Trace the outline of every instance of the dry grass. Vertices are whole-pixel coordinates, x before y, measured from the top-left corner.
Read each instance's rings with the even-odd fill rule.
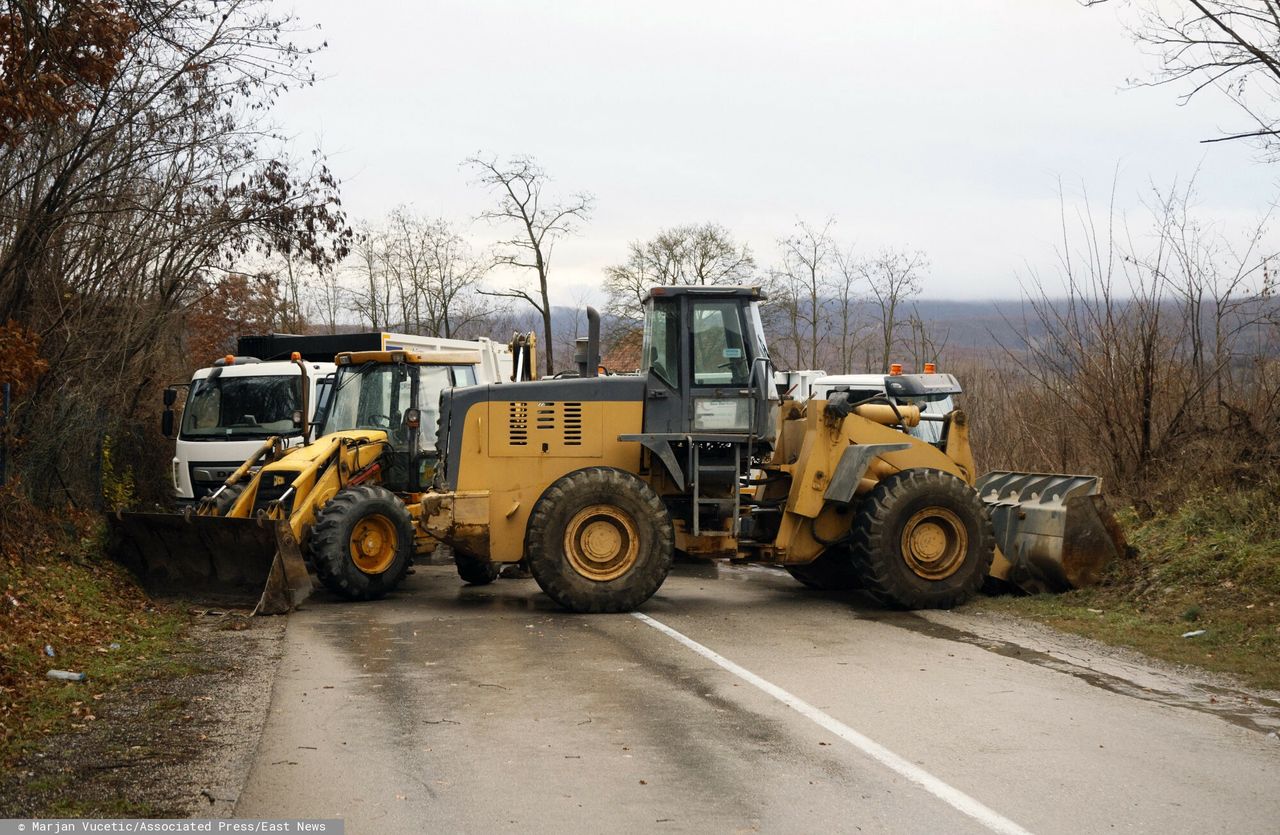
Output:
[[[1100,586],[1056,596],[1010,597],[980,601],[976,606],[1033,617],[1054,626],[1111,643],[1130,646],[1155,657],[1234,674],[1256,686],[1280,690],[1280,482],[1273,481],[1258,487],[1209,492],[1190,499],[1174,510],[1142,521],[1130,512],[1122,517],[1131,544],[1137,549],[1137,556],[1112,564]],[[1204,634],[1184,639],[1182,634],[1203,629]]]

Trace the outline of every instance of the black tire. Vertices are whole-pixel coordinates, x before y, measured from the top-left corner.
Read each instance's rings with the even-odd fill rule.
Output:
[[[860,573],[854,562],[854,555],[847,545],[838,545],[830,548],[813,561],[806,564],[784,566],[792,577],[808,588],[823,591],[843,591],[861,588],[862,584]]]
[[[501,566],[494,562],[460,554],[454,551],[454,562],[458,575],[467,585],[487,585],[498,578]]]
[[[532,511],[526,535],[526,553],[529,570],[542,590],[564,608],[581,613],[629,612],[650,598],[664,581],[672,565],[674,533],[669,514],[657,494],[638,477],[618,469],[599,467],[580,470],[560,478],[546,490]],[[566,553],[566,539],[571,536],[580,544],[573,554]]]
[[[994,555],[994,538],[991,521],[976,491],[958,477],[942,471],[922,468],[906,470],[882,480],[860,503],[853,530],[854,563],[864,587],[885,604],[911,609],[951,608],[973,597],[983,585]],[[919,554],[905,543],[912,531],[920,531],[925,540]],[[927,558],[940,545],[935,561]]]
[[[319,578],[326,587],[348,600],[361,601],[381,598],[401,584],[411,564],[414,545],[413,525],[408,509],[395,494],[381,486],[359,485],[340,490],[317,513],[310,540],[310,553]],[[384,529],[386,545],[385,569],[367,570],[357,563],[352,553],[352,538],[360,524],[367,521]]]

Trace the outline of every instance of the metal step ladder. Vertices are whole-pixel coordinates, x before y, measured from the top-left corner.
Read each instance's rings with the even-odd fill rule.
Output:
[[[702,445],[693,440],[689,445],[689,469],[691,480],[692,536],[701,536],[700,512],[703,508],[716,507],[721,516],[729,514],[732,521],[732,534],[735,538],[739,534],[741,503],[741,457],[738,450],[734,450],[733,464],[717,463],[702,463]],[[702,493],[704,476],[711,476],[714,481],[727,482],[730,487],[731,497],[704,497]]]

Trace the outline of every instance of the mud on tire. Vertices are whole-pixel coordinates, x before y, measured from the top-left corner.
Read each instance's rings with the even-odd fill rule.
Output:
[[[950,608],[970,599],[981,588],[994,556],[994,538],[991,521],[976,491],[958,477],[937,469],[909,469],[882,480],[861,502],[853,528],[854,563],[864,587],[883,603],[909,609]]]
[[[669,514],[657,494],[639,478],[618,469],[601,467],[578,470],[559,479],[547,489],[532,511],[526,535],[526,554],[530,572],[542,590],[560,605],[576,613],[630,612],[653,595],[665,579],[672,564],[674,533]]]
[[[361,601],[381,598],[401,584],[411,564],[414,544],[413,526],[409,511],[395,494],[381,486],[360,485],[342,489],[317,512],[309,543],[310,556],[319,579],[331,591],[350,600]],[[375,553],[371,556],[361,550],[362,544]],[[357,553],[364,564],[363,568],[357,561]]]

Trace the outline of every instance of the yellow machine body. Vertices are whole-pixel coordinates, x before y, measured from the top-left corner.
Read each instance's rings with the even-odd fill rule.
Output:
[[[289,612],[310,594],[312,586],[303,557],[317,513],[343,488],[354,483],[384,484],[383,457],[391,445],[389,429],[348,429],[323,435],[307,445],[285,448],[280,438],[271,437],[227,479],[221,489],[183,514],[121,513],[109,518],[113,534],[112,553],[153,590],[194,596],[231,604],[253,604],[256,614]],[[437,366],[469,366],[475,359],[469,352],[440,352],[425,354],[399,350],[343,353],[335,358],[341,368],[354,369],[401,364],[410,367]],[[414,521],[414,554],[428,553],[437,545],[415,522],[421,510],[421,492],[398,492]],[[430,482],[430,469],[423,473],[423,483]]]
[[[531,511],[549,485],[562,476],[587,467],[604,466],[635,473],[642,470],[642,446],[638,443],[619,440],[619,435],[641,431],[642,403],[628,402],[534,401],[491,401],[469,408],[461,425],[461,448],[464,460],[459,469],[457,489],[444,493],[430,493],[425,497],[424,526],[431,535],[446,539],[453,547],[472,556],[505,563],[519,562],[525,555],[525,533]]]
[[[575,611],[620,611],[645,597],[615,580],[614,559],[632,564],[637,539],[672,554],[763,562],[796,569],[822,562],[825,579],[845,580],[837,565],[876,555],[868,577],[900,605],[955,605],[991,576],[1035,591],[1089,583],[1122,546],[1100,500],[1097,478],[1009,473],[977,477],[964,410],[927,416],[942,427],[928,439],[910,433],[926,417],[910,399],[928,403],[960,390],[951,375],[909,375],[887,379],[880,394],[847,391],[803,402],[780,400],[768,392],[769,366],[757,306],[762,296],[752,288],[655,288],[646,304],[645,374],[627,377],[597,376],[598,316],[589,309],[590,335],[580,347],[578,379],[540,381],[446,396],[441,403],[441,470],[419,516],[424,531],[471,559],[499,563],[525,562],[548,595]],[[883,484],[879,497],[900,510],[871,511],[864,499]],[[633,496],[630,511],[611,501],[611,488]],[[894,559],[910,568],[900,582],[882,573],[901,569]],[[904,587],[938,580],[937,593]]]

